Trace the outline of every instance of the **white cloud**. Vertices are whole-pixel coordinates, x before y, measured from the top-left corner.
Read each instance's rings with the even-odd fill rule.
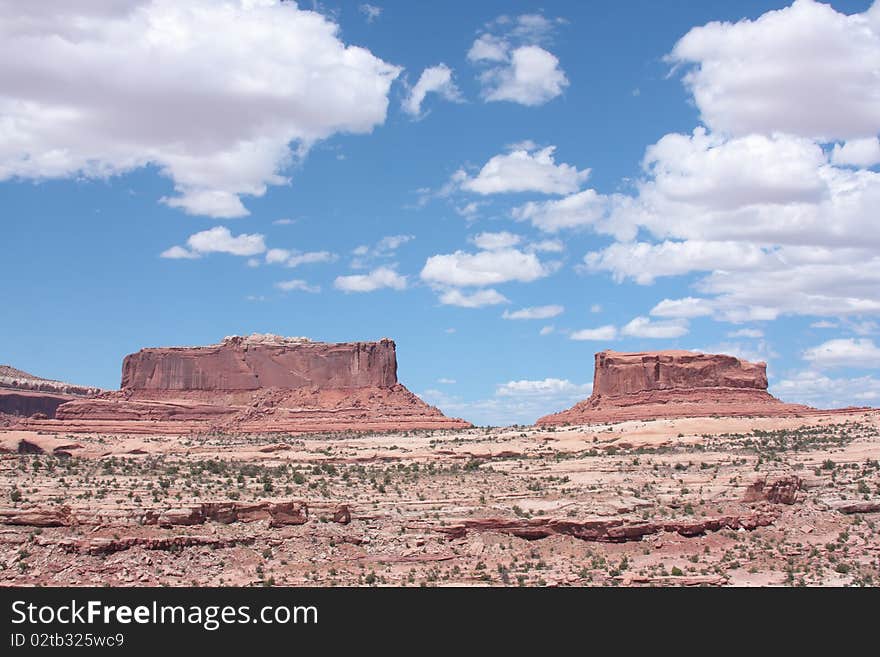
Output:
[[[240,197],[264,195],[268,186],[286,183],[284,171],[316,141],[340,132],[367,133],[385,121],[390,87],[400,70],[359,47],[347,46],[338,38],[339,26],[321,14],[270,0],[192,0],[182,3],[171,0],[143,0],[127,3],[68,1],[50,11],[40,4],[4,1],[0,22],[0,133],[0,179],[21,178],[109,177],[152,165],[172,180],[177,195],[163,201],[189,213],[228,218],[249,214]]]
[[[510,248],[515,246],[521,242],[521,236],[505,231],[499,232],[484,232],[474,236],[471,240],[479,249],[491,251]]]
[[[500,396],[506,396],[535,395],[542,396],[566,394],[573,394],[581,396],[588,396],[593,385],[589,384],[575,384],[566,379],[546,378],[542,380],[517,380],[497,385],[496,394]]]
[[[196,259],[200,257],[200,255],[185,248],[180,246],[172,246],[161,253],[159,257],[170,259]]]
[[[540,329],[539,334],[541,336],[546,336],[551,334],[555,332],[555,327],[552,325],[546,325]]]
[[[285,218],[281,218],[273,221],[273,225],[291,225],[295,223],[295,219]]]
[[[292,291],[302,291],[312,293],[320,292],[320,286],[314,286],[309,284],[305,281],[300,279],[295,279],[291,280],[276,283],[276,287],[285,292]]]
[[[546,319],[558,316],[564,312],[564,307],[560,305],[544,305],[546,306],[527,307],[511,312],[506,310],[502,316],[504,319],[513,320],[523,320]]]
[[[849,165],[859,167],[871,167],[880,163],[880,140],[876,137],[869,137],[869,138],[849,140],[842,146],[838,144],[834,146],[831,157],[831,161],[835,164],[844,166]]]
[[[276,264],[285,262],[290,255],[290,251],[286,249],[273,248],[266,251],[265,259],[267,264]]]
[[[602,312],[602,306],[599,304],[592,304],[590,307],[590,312],[593,313],[598,313]]]
[[[606,325],[600,327],[575,331],[570,334],[570,339],[580,341],[604,341],[615,340],[618,336],[618,332],[616,327],[612,325]]]
[[[430,403],[436,405],[448,414],[464,417],[473,422],[484,425],[507,426],[515,423],[522,424],[531,424],[539,417],[568,407],[589,396],[592,389],[592,383],[579,384],[565,379],[548,378],[540,380],[517,380],[498,384],[492,396],[474,401],[467,401],[439,390],[426,390],[419,395]]]
[[[526,253],[513,248],[473,253],[457,251],[451,254],[439,254],[428,258],[421,272],[421,278],[430,284],[454,287],[481,286],[494,285],[511,281],[530,282],[549,275],[553,268],[541,262],[534,253]]]
[[[449,101],[456,102],[462,102],[461,93],[453,79],[453,71],[443,63],[424,69],[417,82],[412,88],[402,104],[403,109],[410,115],[418,117],[422,112],[422,105],[428,93],[434,93]]]
[[[876,6],[862,14],[846,15],[812,0],[797,0],[791,7],[766,13],[755,20],[743,20],[736,23],[714,22],[690,30],[675,46],[670,56],[671,61],[688,66],[684,79],[706,124],[716,131],[738,135],[780,132],[821,139],[856,138],[873,136],[880,132],[880,73],[880,11]]]
[[[806,350],[803,355],[804,359],[811,362],[815,368],[824,368],[849,367],[854,368],[880,368],[880,347],[876,346],[872,340],[865,338],[861,339],[833,339]]]
[[[251,256],[263,253],[266,249],[263,234],[241,234],[237,236],[233,236],[227,227],[218,226],[192,235],[187,240],[188,249],[178,246],[174,246],[163,252],[162,257],[169,258],[196,258],[208,253],[225,253],[238,256]]]
[[[829,165],[827,154],[816,144],[803,138],[781,135],[723,139],[698,129],[691,135],[668,135],[647,150],[645,161],[646,178],[636,183],[637,195],[607,197],[608,216],[595,219],[594,226],[600,232],[610,232],[627,241],[638,231],[663,241],[616,244],[587,256],[588,267],[609,270],[617,280],[628,278],[648,284],[657,276],[680,275],[695,271],[710,272],[693,285],[698,292],[710,296],[703,304],[716,318],[728,321],[772,320],[783,314],[808,314],[824,316],[880,313],[880,233],[874,229],[875,208],[880,201],[880,174]]]
[[[678,275],[694,271],[756,269],[768,260],[766,254],[759,246],[740,242],[706,242],[694,240],[679,242],[666,241],[658,244],[640,242],[632,243],[615,243],[600,251],[588,253],[584,258],[585,265],[592,270],[605,270],[613,272],[614,279],[620,281],[629,278],[642,285],[652,284],[656,277]]]
[[[334,287],[345,292],[370,292],[385,288],[390,288],[396,290],[404,290],[407,286],[407,277],[400,274],[390,267],[381,266],[364,275],[358,275],[338,276],[334,282]]]
[[[651,309],[650,314],[654,316],[672,318],[686,319],[703,316],[707,316],[713,314],[713,306],[709,300],[701,298],[689,297],[678,299],[664,299]]]
[[[825,329],[831,329],[839,327],[837,323],[825,320],[819,320],[821,321],[814,322],[810,324],[810,328]]]
[[[371,23],[380,17],[383,10],[381,7],[368,3],[361,3],[358,8],[360,12],[364,15],[367,22]]]
[[[597,225],[606,214],[608,199],[600,195],[594,189],[588,189],[557,200],[543,201],[539,202],[531,201],[514,209],[512,213],[513,218],[519,221],[528,221],[537,228],[545,232],[554,233],[564,229],[580,228]]]
[[[686,320],[679,319],[664,321],[655,321],[643,316],[638,316],[621,328],[621,334],[626,336],[656,339],[668,339],[680,337],[687,334],[689,331],[688,325]]]
[[[569,83],[557,57],[541,46],[548,44],[556,25],[563,21],[549,19],[539,14],[525,14],[514,18],[500,17],[487,26],[487,30],[474,41],[466,56],[470,62],[483,68],[479,76],[482,88],[482,95],[485,101],[510,101],[529,106],[541,105],[560,95]]]
[[[473,43],[467,54],[467,59],[472,62],[503,62],[507,59],[510,46],[508,42],[504,39],[487,33],[480,36]]]
[[[509,61],[506,65],[493,67],[483,72],[479,77],[483,88],[482,94],[486,101],[509,101],[528,106],[542,105],[563,93],[569,82],[556,56],[539,46],[524,46],[515,49],[509,53]]]
[[[880,379],[868,376],[849,378],[832,378],[814,371],[808,370],[795,373],[771,385],[770,390],[774,395],[788,402],[801,403],[820,408],[836,408],[852,406],[880,406]]]
[[[752,339],[762,338],[764,335],[763,331],[759,329],[749,328],[744,328],[736,330],[727,333],[727,336],[731,338],[735,338],[739,337],[744,338],[754,338]]]
[[[472,293],[465,293],[457,289],[450,289],[442,292],[439,298],[440,302],[444,305],[449,305],[467,308],[477,308],[494,305],[509,303],[509,300],[503,295],[493,289],[488,289],[478,290]]]
[[[332,262],[339,257],[335,254],[327,251],[307,252],[300,252],[277,248],[273,248],[266,252],[265,259],[267,264],[284,264],[285,266],[293,268],[303,264],[310,264]]]
[[[446,378],[441,378],[437,380],[437,383],[445,385],[452,385],[456,383],[456,379]]]
[[[577,191],[590,175],[590,169],[578,170],[575,166],[564,163],[556,164],[554,157],[555,146],[549,146],[540,150],[520,148],[507,153],[493,156],[481,169],[477,176],[472,178],[460,177],[462,189],[484,195],[517,192],[537,192],[545,194],[565,194]]]

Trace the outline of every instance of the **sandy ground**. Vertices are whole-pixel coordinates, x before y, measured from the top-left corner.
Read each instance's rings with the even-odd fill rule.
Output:
[[[878,585],[880,576],[880,412],[800,418],[698,418],[550,429],[523,427],[372,434],[141,436],[0,432],[0,585],[490,585],[494,586],[593,585]],[[767,499],[776,482],[787,482],[785,500]]]

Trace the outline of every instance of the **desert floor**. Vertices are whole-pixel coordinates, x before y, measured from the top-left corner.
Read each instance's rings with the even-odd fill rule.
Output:
[[[880,585],[880,412],[783,419],[703,418],[550,429],[519,427],[358,435],[210,435],[167,437],[0,432],[0,585],[289,585],[300,586],[363,585],[421,586]]]

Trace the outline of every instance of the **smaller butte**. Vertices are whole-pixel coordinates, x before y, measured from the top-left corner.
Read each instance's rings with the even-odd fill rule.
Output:
[[[801,405],[782,402],[767,391],[766,362],[754,363],[723,354],[705,354],[681,350],[624,353],[607,350],[595,354],[594,384],[591,396],[567,410],[539,418],[536,423],[541,426],[570,425],[673,418],[716,416],[733,417],[753,417],[800,416],[828,412]],[[834,411],[843,413],[865,410],[851,408]]]

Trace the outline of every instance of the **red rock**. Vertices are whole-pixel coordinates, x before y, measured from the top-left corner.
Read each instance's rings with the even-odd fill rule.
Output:
[[[42,527],[59,527],[76,525],[76,520],[72,515],[69,507],[64,506],[53,508],[17,509],[0,509],[0,524]]]
[[[397,381],[396,345],[392,340],[332,344],[311,342],[302,338],[255,335],[248,337],[231,337],[214,346],[145,349],[124,359],[121,390],[63,404],[56,412],[56,421],[24,420],[23,428],[75,432],[106,432],[160,434],[181,434],[212,431],[235,432],[277,432],[374,431],[467,428],[470,423],[446,417],[436,408],[426,404]]]
[[[0,414],[38,419],[53,418],[58,407],[62,404],[80,397],[87,397],[101,392],[100,388],[73,385],[58,381],[41,378],[6,365],[0,365]]]
[[[802,480],[794,474],[776,480],[768,485],[765,479],[759,479],[748,487],[742,501],[748,502],[765,501],[776,504],[794,504],[798,499],[798,493],[803,486]]]
[[[351,514],[348,505],[343,504],[336,507],[334,512],[333,521],[337,523],[344,524],[349,524],[351,521]]]
[[[375,343],[360,342],[335,344],[315,343],[299,338],[280,338],[276,336],[253,336],[249,338],[233,336],[216,345],[188,348],[156,348],[144,349],[125,358],[123,364],[122,388],[126,390],[191,391],[254,391],[266,388],[290,389],[316,387],[326,389],[369,388],[389,388],[397,383],[395,343],[387,338]]]
[[[593,392],[590,397],[565,411],[545,416],[537,420],[537,425],[587,424],[663,418],[714,416],[776,416],[807,415],[820,412],[807,406],[781,402],[767,392],[766,363],[753,363],[726,355],[704,354],[687,351],[669,351],[626,353],[605,351],[596,353]],[[839,412],[851,412],[857,409],[844,409]]]
[[[440,527],[434,530],[446,534],[452,538],[461,538],[471,531],[483,532],[490,531],[508,534],[528,540],[534,540],[556,535],[568,535],[585,541],[616,542],[640,541],[642,537],[664,531],[677,533],[685,537],[692,537],[723,529],[740,529],[751,530],[772,524],[778,517],[772,513],[755,513],[741,516],[724,516],[693,521],[681,521],[630,523],[620,518],[581,521],[549,518],[510,519],[490,518],[467,519],[459,523]]]

